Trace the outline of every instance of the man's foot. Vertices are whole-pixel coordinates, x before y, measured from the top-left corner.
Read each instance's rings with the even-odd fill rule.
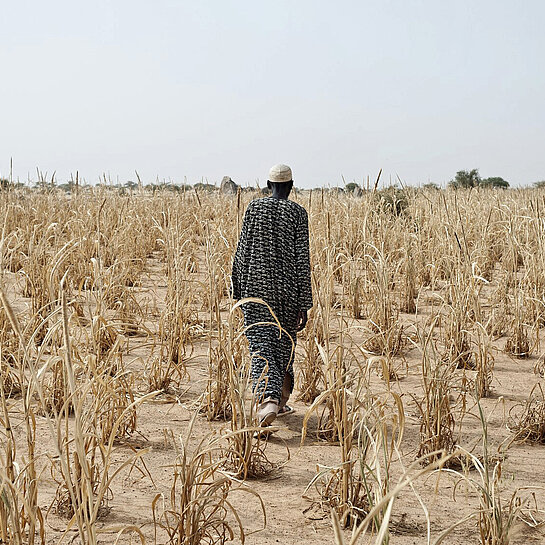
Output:
[[[287,405],[292,389],[292,378],[290,374],[286,373],[284,377],[279,406],[278,416],[288,414],[294,410]]]
[[[284,406],[279,408],[277,416],[280,417],[284,416],[291,413],[295,412],[295,409],[292,407],[286,404]]]
[[[267,401],[261,404],[260,405],[257,412],[258,421],[260,426],[270,426],[277,416],[279,411],[279,407],[277,401]]]

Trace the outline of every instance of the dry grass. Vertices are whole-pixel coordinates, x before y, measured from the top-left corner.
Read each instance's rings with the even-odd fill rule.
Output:
[[[262,510],[264,527],[266,523],[265,507],[259,496],[252,490],[222,471],[223,460],[221,447],[216,439],[204,437],[190,454],[189,441],[195,418],[194,417],[188,428],[187,440],[183,441],[175,462],[170,493],[167,505],[160,510],[160,495],[156,496],[152,505],[154,521],[158,527],[165,530],[168,536],[167,543],[179,545],[198,545],[202,543],[223,544],[236,538],[244,544],[245,532],[241,515],[230,500],[230,495],[237,491],[251,495],[259,500]]]
[[[513,434],[513,441],[522,442],[526,441],[536,443],[545,443],[545,396],[542,385],[538,383],[532,389],[525,403],[520,406],[515,406],[511,412],[511,419],[509,427]]]
[[[65,195],[55,191],[9,191],[0,193],[1,228],[0,249],[0,433],[3,439],[0,454],[0,540],[7,543],[56,543],[74,538],[86,545],[98,543],[99,528],[114,540],[149,540],[151,530],[131,524],[109,526],[106,518],[120,475],[130,468],[149,479],[145,464],[151,455],[147,449],[119,450],[139,438],[142,412],[153,403],[182,404],[196,410],[179,449],[173,456],[170,491],[158,492],[150,510],[155,541],[181,544],[222,543],[248,534],[239,509],[231,500],[234,491],[253,493],[242,482],[250,478],[261,479],[281,469],[282,463],[269,461],[267,445],[258,435],[248,380],[249,361],[239,315],[229,299],[230,267],[244,208],[255,193],[240,192],[235,198],[198,192],[121,194],[102,185]],[[475,416],[473,402],[493,395],[498,387],[496,361],[502,351],[521,361],[539,353],[545,322],[545,259],[541,193],[534,191],[466,191],[378,190],[378,182],[360,198],[324,191],[294,195],[309,210],[314,304],[296,359],[299,399],[309,404],[300,435],[304,446],[307,435],[336,447],[336,463],[321,465],[307,492],[323,509],[332,510],[336,543],[345,543],[342,527],[353,527],[352,544],[374,532],[378,543],[388,543],[393,504],[401,490],[414,488],[418,480],[458,459],[463,418]],[[505,545],[525,501],[519,494],[500,501],[502,467],[489,456],[485,428],[484,456],[465,451],[464,460],[477,471],[471,476],[456,474],[477,493],[472,507],[482,545]],[[527,402],[511,412],[510,426],[515,441],[545,441],[544,395],[540,383],[530,393]],[[195,441],[190,435],[199,413],[215,433]],[[399,373],[413,349],[421,352],[420,368]],[[416,449],[406,449],[407,416],[412,417]],[[50,513],[41,513],[39,497],[43,489],[51,498]],[[207,369],[204,381],[195,382],[193,362]],[[63,520],[60,531],[52,530],[46,516]],[[422,377],[418,385],[404,386],[406,377]],[[37,422],[48,432],[47,441],[38,436]],[[543,377],[543,361],[535,361],[535,373]],[[455,527],[445,529],[436,542],[450,536]],[[159,285],[143,290],[150,278]]]

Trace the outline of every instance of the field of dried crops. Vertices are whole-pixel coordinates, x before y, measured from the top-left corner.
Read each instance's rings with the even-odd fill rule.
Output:
[[[248,380],[248,355],[239,310],[229,298],[230,268],[245,207],[258,194],[246,191],[234,197],[197,191],[121,193],[108,187],[80,188],[72,194],[23,190],[0,192],[0,477],[0,544],[80,543],[219,544],[232,540],[252,544],[368,543],[393,544],[434,543],[500,545],[543,541],[545,412],[543,338],[545,327],[545,194],[538,190],[371,190],[359,198],[332,192],[301,192],[292,197],[309,210],[314,304],[306,330],[298,336],[294,413],[276,421],[277,430],[268,442],[254,438],[255,423]]]

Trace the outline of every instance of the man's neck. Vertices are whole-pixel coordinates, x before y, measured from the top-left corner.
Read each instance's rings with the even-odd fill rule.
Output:
[[[289,192],[281,191],[273,191],[272,196],[272,198],[280,200],[287,200],[289,196]]]

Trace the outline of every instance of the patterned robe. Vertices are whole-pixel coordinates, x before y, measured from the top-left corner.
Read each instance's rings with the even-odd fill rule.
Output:
[[[254,391],[259,402],[269,399],[280,401],[284,379],[287,372],[293,388],[293,358],[295,349],[297,320],[299,311],[307,311],[313,306],[312,298],[310,268],[308,218],[306,210],[295,202],[270,197],[252,201],[246,211],[232,269],[233,298],[238,299],[250,297],[260,298],[270,306],[284,331],[270,323],[275,321],[267,307],[256,303],[246,303],[243,308],[246,332],[252,357],[252,378]]]

